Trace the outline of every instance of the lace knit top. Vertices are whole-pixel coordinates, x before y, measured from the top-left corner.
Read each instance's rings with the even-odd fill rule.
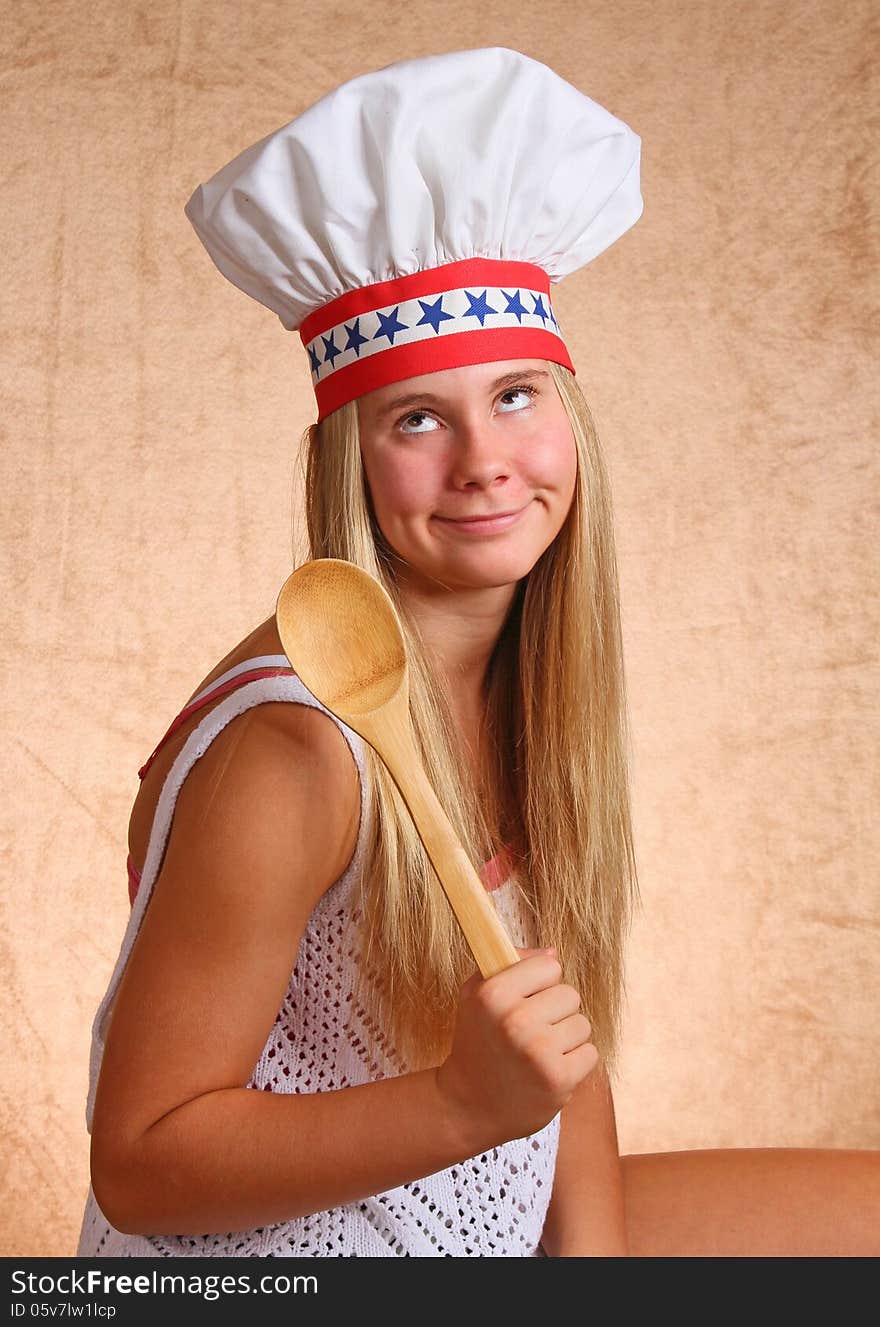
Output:
[[[360,960],[354,940],[361,917],[354,889],[363,863],[368,831],[367,771],[362,738],[323,707],[294,673],[285,654],[253,657],[229,670],[198,694],[175,721],[139,773],[142,778],[162,743],[192,711],[228,692],[189,735],[166,777],[156,808],[141,878],[129,858],[129,895],[132,907],[113,973],[92,1025],[86,1124],[91,1133],[96,1088],[113,1001],[163,861],[177,797],[187,773],[226,724],[251,706],[270,701],[288,701],[318,707],[338,725],[357,763],[361,789],[361,820],[353,856],[343,875],[324,893],[307,921],[280,1010],[246,1087],[275,1092],[325,1092],[408,1072],[407,1064],[354,996],[355,964]],[[484,1256],[545,1257],[540,1240],[553,1182],[560,1124],[559,1112],[543,1129],[420,1179],[358,1201],[264,1227],[221,1234],[190,1235],[165,1232],[138,1236],[117,1231],[105,1218],[89,1185],[77,1251],[77,1257],[204,1256]],[[519,896],[520,884],[503,853],[484,866],[481,876],[515,945],[536,944]]]

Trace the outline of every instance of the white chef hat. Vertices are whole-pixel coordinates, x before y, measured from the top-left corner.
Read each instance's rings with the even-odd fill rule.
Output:
[[[514,50],[495,46],[401,61],[355,78],[328,93],[299,116],[245,150],[194,191],[184,210],[215,264],[231,282],[276,313],[287,330],[298,330],[309,357],[319,419],[365,392],[411,376],[472,363],[536,357],[573,367],[550,302],[550,284],[588,263],[628,230],[641,215],[640,138],[629,127],[543,64]]]

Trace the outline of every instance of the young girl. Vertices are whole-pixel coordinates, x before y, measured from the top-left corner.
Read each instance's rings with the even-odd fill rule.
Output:
[[[78,1250],[80,1256],[554,1256],[584,1251],[584,1221],[590,1219],[594,1253],[627,1252],[609,1080],[617,1062],[626,927],[637,891],[628,795],[626,707],[609,487],[594,429],[552,308],[549,283],[595,258],[641,215],[638,136],[540,63],[499,47],[402,62],[344,84],[292,122],[239,155],[192,196],[186,212],[221,272],[299,331],[311,365],[319,416],[307,432],[306,508],[310,557],[345,558],[373,574],[394,598],[407,636],[413,728],[427,774],[522,957],[488,981],[481,978],[400,796],[375,753],[307,691],[284,654],[272,613],[204,679],[143,767],[129,832],[131,916],[107,993],[95,1016],[88,1107],[92,1178]]]

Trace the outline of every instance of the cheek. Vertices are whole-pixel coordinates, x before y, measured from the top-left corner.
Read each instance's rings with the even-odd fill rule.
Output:
[[[566,416],[560,421],[536,431],[529,441],[522,458],[523,474],[534,488],[547,487],[564,492],[568,497],[573,489],[577,471],[577,454],[571,426]]]
[[[425,458],[409,458],[399,451],[393,460],[375,457],[365,462],[365,468],[377,516],[380,521],[404,517],[412,513],[420,513],[436,504],[438,478],[431,467],[425,464]]]

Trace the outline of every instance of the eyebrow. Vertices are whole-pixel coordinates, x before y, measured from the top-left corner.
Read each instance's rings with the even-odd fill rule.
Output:
[[[379,412],[377,418],[383,420],[391,413],[405,406],[425,404],[429,402],[442,404],[444,399],[426,391],[398,395],[390,401]],[[509,386],[526,381],[549,378],[550,374],[546,370],[527,369],[504,374],[489,385],[488,390],[493,392],[504,386]]]

